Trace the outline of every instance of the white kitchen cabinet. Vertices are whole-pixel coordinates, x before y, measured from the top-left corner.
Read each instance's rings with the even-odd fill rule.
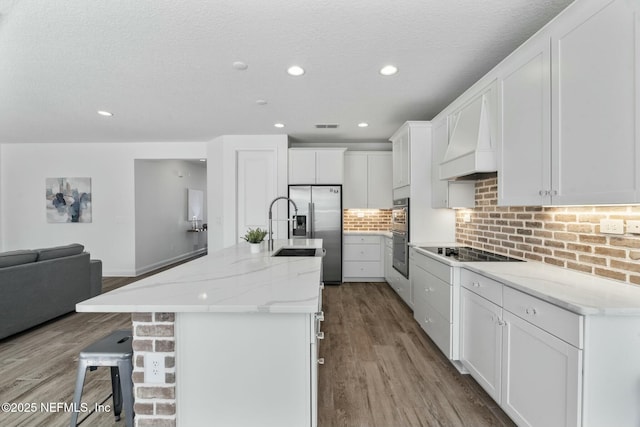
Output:
[[[460,298],[460,321],[461,327],[460,360],[474,378],[496,402],[501,403],[502,377],[502,328],[500,324],[502,316],[502,308],[488,300],[462,287]]]
[[[582,361],[583,317],[504,285],[497,281],[474,272],[463,269],[461,276],[461,299],[460,360],[474,378],[518,425],[541,426],[579,426],[581,417]]]
[[[459,267],[451,266],[422,253],[414,248],[410,249],[410,279],[415,319],[444,354],[451,360],[457,360],[459,356]]]
[[[405,125],[391,137],[392,145],[393,167],[393,189],[395,189],[407,186],[411,184],[410,154],[411,134],[411,126]]]
[[[554,114],[552,122],[552,201],[556,204],[626,203],[639,201],[640,143],[640,96],[637,88],[640,83],[640,39],[637,34],[640,29],[640,2],[626,0],[607,1],[583,1],[568,14],[563,14],[552,28],[552,110]]]
[[[288,150],[289,158],[288,162],[289,178],[289,184],[324,184],[333,185],[342,184],[344,180],[344,148],[331,149],[317,148],[312,149],[302,148],[291,148]]]
[[[392,195],[392,152],[368,152],[346,151],[344,159],[345,170],[344,177],[343,208],[373,208],[384,209],[391,208],[393,204]]]
[[[502,376],[502,409],[519,425],[542,426],[580,426],[580,405],[578,401],[581,389],[582,351],[505,310],[503,316],[504,326],[504,342],[502,360],[503,365]]]
[[[391,237],[383,237],[384,245],[384,275],[385,279],[389,285],[408,306],[412,307],[411,296],[411,287],[409,279],[406,278],[393,267],[393,242]]]
[[[588,0],[575,3],[541,32],[537,34],[498,66],[501,108],[500,121],[499,205],[584,204],[631,203],[640,201],[640,97],[637,88],[640,83],[640,40],[637,36],[640,26],[640,3],[626,0]]]
[[[345,282],[376,281],[384,281],[384,248],[381,240],[381,236],[375,235],[343,235],[343,273]]]
[[[439,176],[440,164],[444,157],[446,151],[449,138],[448,121],[446,117],[436,122],[432,123],[432,151],[431,174],[431,187],[432,191],[431,208],[452,208],[464,207],[471,208],[475,207],[475,181],[454,181],[440,180]]]
[[[500,65],[498,81],[499,111],[498,200],[498,204],[516,206],[550,204],[551,196],[548,191],[551,187],[551,59],[549,34],[545,31],[532,38]]]

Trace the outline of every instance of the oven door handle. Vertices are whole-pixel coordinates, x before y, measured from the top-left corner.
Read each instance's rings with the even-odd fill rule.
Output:
[[[406,236],[407,234],[407,232],[405,231],[399,231],[393,230],[391,231],[392,235],[402,236]]]

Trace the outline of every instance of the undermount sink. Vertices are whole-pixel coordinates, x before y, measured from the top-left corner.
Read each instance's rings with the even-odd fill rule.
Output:
[[[272,256],[277,257],[310,257],[323,256],[325,251],[321,248],[297,248],[283,247],[276,251]]]

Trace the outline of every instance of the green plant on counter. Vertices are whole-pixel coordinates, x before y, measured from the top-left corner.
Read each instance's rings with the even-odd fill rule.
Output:
[[[258,243],[262,242],[264,238],[267,234],[267,231],[259,228],[253,229],[249,228],[245,235],[246,236],[242,236],[243,239],[250,243]]]

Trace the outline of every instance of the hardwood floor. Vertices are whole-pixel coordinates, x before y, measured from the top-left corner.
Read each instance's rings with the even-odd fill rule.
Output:
[[[326,337],[321,343],[320,353],[326,362],[319,370],[319,427],[497,426],[512,426],[512,422],[469,376],[459,375],[413,320],[411,312],[385,283],[350,283],[339,286],[326,286],[324,294],[325,321],[322,326]],[[38,407],[34,413],[0,413],[0,426],[69,426],[70,414],[63,409],[42,411],[39,404],[71,403],[74,389],[78,355],[82,348],[112,330],[130,327],[130,314],[72,313],[25,332],[0,341],[0,402],[36,403]],[[110,395],[109,369],[101,368],[87,374],[82,400],[92,407]],[[116,423],[112,413],[94,413],[82,426],[123,426],[123,421]],[[109,290],[132,282],[140,278],[104,278],[103,289]]]
[[[341,427],[484,426],[511,426],[515,425],[470,376],[459,374],[413,319],[412,313],[386,283],[346,283],[340,286],[325,288],[323,306],[326,321],[321,325],[326,334],[320,348],[320,357],[325,357],[325,364],[319,367],[319,427]]]

